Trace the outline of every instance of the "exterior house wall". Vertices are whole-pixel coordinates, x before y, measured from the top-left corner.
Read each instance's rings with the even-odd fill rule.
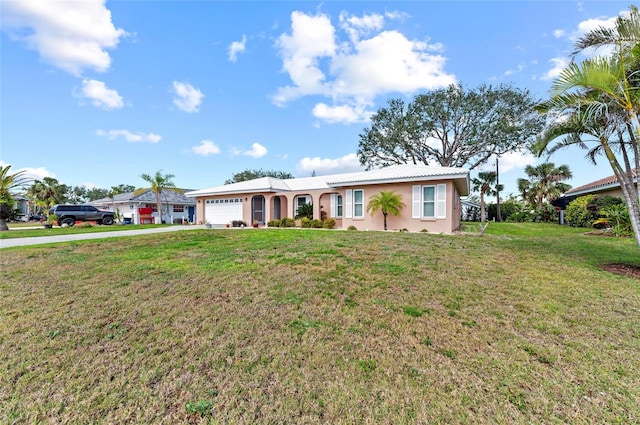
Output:
[[[624,195],[621,188],[619,187],[615,187],[617,188],[613,188],[606,190],[598,191],[590,194],[597,195],[608,195],[619,198],[624,199]],[[583,194],[585,195],[578,195],[580,196],[584,196],[588,194]]]
[[[264,196],[265,200],[264,225],[274,218],[273,199],[280,196],[281,209],[280,218],[295,218],[297,207],[296,197],[304,195],[310,196],[314,211],[313,218],[320,219],[324,211],[327,218],[331,217],[336,220],[336,228],[346,228],[351,225],[360,230],[384,230],[383,216],[380,211],[373,216],[366,212],[367,205],[372,195],[379,194],[382,190],[393,191],[401,195],[405,205],[399,217],[388,215],[387,220],[387,226],[389,230],[396,230],[405,229],[415,232],[425,230],[436,233],[449,233],[460,228],[461,222],[461,207],[459,193],[451,180],[436,180],[430,181],[377,184],[313,190],[307,190],[299,192],[262,192],[208,196],[198,197],[196,204],[196,223],[205,224],[205,206],[207,200],[237,196],[243,198],[241,219],[249,225],[253,222],[252,211],[252,199],[256,196]],[[413,186],[445,185],[445,211],[444,218],[412,218],[413,198]],[[363,217],[348,217],[347,191],[364,190],[363,207]],[[343,213],[341,217],[332,214],[331,201],[331,195],[342,195],[343,205]],[[350,207],[353,212],[353,204]]]
[[[342,219],[342,228],[346,228],[351,225],[355,226],[358,230],[384,230],[384,219],[381,211],[376,212],[373,216],[366,212],[366,208],[371,197],[379,193],[383,190],[396,192],[401,195],[405,206],[402,210],[400,216],[387,215],[387,229],[392,230],[406,229],[413,232],[425,230],[435,233],[450,233],[460,227],[460,209],[458,193],[451,181],[442,181],[430,181],[403,183],[354,186],[349,189],[364,191],[364,200],[363,205],[364,213],[362,218],[353,217],[347,218],[347,211],[346,192],[343,196],[345,203],[345,212]],[[412,218],[413,186],[426,186],[440,184],[446,184],[445,218]]]

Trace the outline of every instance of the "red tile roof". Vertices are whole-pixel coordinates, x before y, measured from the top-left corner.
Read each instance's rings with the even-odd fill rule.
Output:
[[[614,185],[615,186],[619,186],[618,180],[615,175],[607,177],[569,190],[563,196],[567,196],[577,192],[597,191],[597,189],[606,187]],[[634,178],[637,173],[633,172]]]

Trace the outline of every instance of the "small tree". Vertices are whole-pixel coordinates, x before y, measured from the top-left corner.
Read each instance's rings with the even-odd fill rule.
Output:
[[[306,203],[298,207],[296,212],[295,219],[308,218],[309,220],[313,219],[313,204],[311,203]]]
[[[9,165],[4,167],[0,165],[0,231],[5,231],[9,229],[6,223],[6,219],[10,218],[15,200],[10,192],[24,186],[26,184],[27,180],[24,175],[24,171],[19,171],[13,174],[9,174],[11,166]]]
[[[480,191],[480,206],[481,214],[479,228],[482,236],[488,224],[486,222],[486,216],[485,195],[494,196],[498,190],[502,190],[502,187],[496,187],[492,186],[496,183],[497,177],[497,173],[494,171],[488,171],[486,172],[480,172],[477,178],[472,179],[473,191]]]
[[[534,205],[539,209],[542,209],[544,200],[549,203],[572,187],[562,181],[572,178],[572,173],[567,165],[561,165],[556,167],[554,163],[544,163],[537,166],[526,165],[525,172],[530,179],[517,179],[518,188],[521,193],[524,200]]]
[[[164,176],[160,170],[155,173],[154,177],[147,174],[142,174],[141,178],[151,184],[151,190],[156,196],[157,205],[157,209],[161,222],[163,222],[162,217],[162,210],[161,195],[164,190],[178,190],[175,185],[172,179],[175,177],[173,174],[165,174]]]
[[[384,230],[387,231],[387,215],[390,214],[396,216],[400,216],[401,209],[405,207],[405,205],[402,200],[402,195],[396,193],[392,191],[381,191],[380,193],[376,194],[371,197],[367,206],[367,212],[373,215],[381,210],[384,218]]]

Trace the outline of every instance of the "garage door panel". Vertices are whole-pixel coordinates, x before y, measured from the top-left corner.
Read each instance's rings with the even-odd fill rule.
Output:
[[[224,224],[229,223],[234,220],[242,220],[243,217],[242,198],[226,198],[224,199],[220,199],[206,200],[205,209],[205,219],[207,223],[216,224]]]

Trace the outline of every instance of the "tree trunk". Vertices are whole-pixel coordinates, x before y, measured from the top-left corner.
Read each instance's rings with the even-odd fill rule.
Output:
[[[156,194],[157,200],[157,210],[159,218],[159,223],[155,223],[157,224],[161,224],[163,223],[162,212],[162,205],[160,196],[160,192]]]
[[[633,173],[625,173],[606,140],[601,140],[600,142],[604,149],[605,154],[621,187],[625,200],[627,206],[632,227],[637,244],[640,248],[640,206],[638,203],[638,188],[633,181],[633,177],[629,177],[628,175]]]
[[[386,232],[387,228],[387,214],[383,214],[384,220],[384,229]]]
[[[0,231],[8,231],[9,229],[7,224],[5,220],[6,219],[0,219]]]

